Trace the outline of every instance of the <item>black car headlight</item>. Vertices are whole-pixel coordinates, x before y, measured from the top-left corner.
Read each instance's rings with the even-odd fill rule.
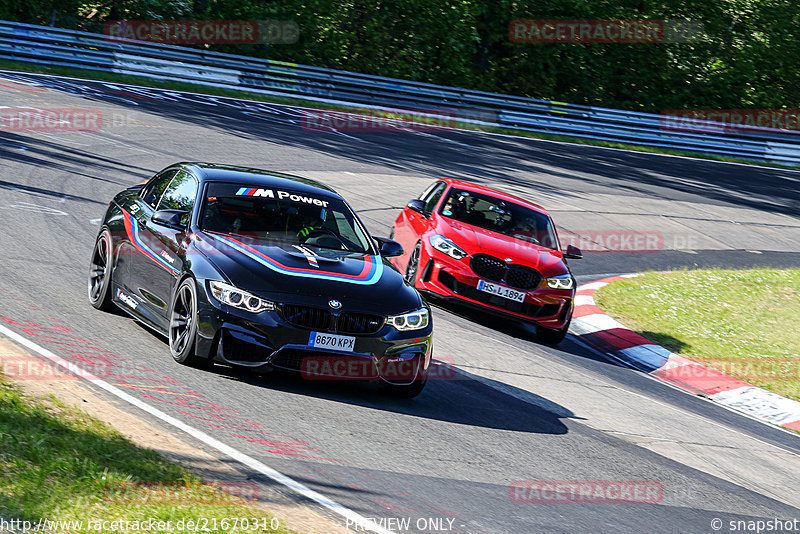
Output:
[[[429,240],[431,245],[437,250],[455,259],[460,260],[467,256],[467,253],[459,247],[451,240],[441,235],[437,234],[430,236]]]
[[[430,321],[429,311],[425,308],[422,308],[414,311],[399,315],[387,317],[386,324],[388,324],[400,331],[409,331],[423,329],[429,325]]]
[[[233,307],[254,313],[270,310],[275,310],[275,303],[261,298],[222,282],[210,280],[208,283],[213,297],[220,302]]]
[[[574,287],[574,280],[572,276],[568,274],[565,274],[547,278],[547,283],[550,288],[555,289],[564,289],[569,290]]]

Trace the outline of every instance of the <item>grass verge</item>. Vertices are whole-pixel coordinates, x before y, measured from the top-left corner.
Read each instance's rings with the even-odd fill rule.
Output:
[[[606,312],[640,334],[675,353],[777,394],[800,401],[800,338],[797,334],[800,321],[800,269],[755,269],[741,270],[701,269],[665,273],[648,273],[605,286],[595,293],[595,301]]]
[[[156,452],[138,447],[113,429],[80,411],[66,407],[55,398],[34,399],[23,394],[20,388],[0,374],[0,515],[5,519],[26,520],[37,524],[42,518],[52,521],[73,521],[72,525],[52,526],[46,531],[93,532],[159,532],[170,533],[182,531],[227,532],[263,532],[291,534],[290,530],[277,526],[277,520],[252,503],[252,493],[238,496],[203,481],[187,469],[162,457]],[[205,528],[188,529],[189,521]],[[246,529],[242,518],[249,518]],[[233,521],[238,518],[239,522],[235,529]]]
[[[92,80],[96,80],[182,91],[296,106],[328,109],[339,111],[347,111],[367,115],[405,120],[409,118],[408,114],[384,112],[361,107],[329,104],[297,97],[285,97],[251,92],[244,90],[229,89],[190,83],[159,80],[141,76],[127,75],[69,67],[40,65],[3,59],[0,62],[0,69],[68,76]],[[564,135],[525,131],[507,127],[478,126],[470,123],[456,121],[448,121],[448,126],[463,129],[538,139],[571,143],[649,153],[662,154],[775,168],[797,170],[794,166],[763,162],[692,152],[586,139]]]

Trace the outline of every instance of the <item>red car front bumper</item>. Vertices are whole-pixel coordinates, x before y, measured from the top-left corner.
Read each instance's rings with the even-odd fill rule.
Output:
[[[478,290],[477,286],[481,278],[469,268],[469,258],[456,260],[434,249],[423,247],[421,251],[418,272],[417,289],[443,297],[457,300],[493,313],[514,317],[522,321],[535,323],[551,329],[563,329],[571,319],[575,290],[551,289],[543,278],[537,287],[526,291],[514,288],[525,293],[524,302],[519,302]]]

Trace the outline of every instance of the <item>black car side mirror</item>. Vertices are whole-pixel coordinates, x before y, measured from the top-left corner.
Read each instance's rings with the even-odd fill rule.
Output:
[[[177,230],[185,230],[188,226],[181,222],[189,212],[181,210],[173,210],[170,209],[166,210],[161,210],[157,211],[152,215],[151,220],[153,222],[166,227]]]
[[[419,199],[412,199],[407,203],[407,207],[413,211],[417,212],[423,215],[427,215],[425,208],[425,202]]]
[[[390,239],[384,238],[380,238],[376,237],[375,240],[379,243],[380,247],[379,251],[382,257],[394,257],[402,255],[404,251],[401,245],[397,242]]]
[[[564,258],[569,259],[582,259],[582,254],[581,250],[576,247],[572,245],[568,245],[566,251],[563,255]]]

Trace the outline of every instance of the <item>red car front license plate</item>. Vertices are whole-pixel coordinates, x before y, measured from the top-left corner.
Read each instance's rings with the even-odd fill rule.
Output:
[[[525,293],[520,291],[515,290],[502,285],[482,280],[479,280],[477,287],[478,290],[505,298],[517,302],[523,302],[525,298]]]

